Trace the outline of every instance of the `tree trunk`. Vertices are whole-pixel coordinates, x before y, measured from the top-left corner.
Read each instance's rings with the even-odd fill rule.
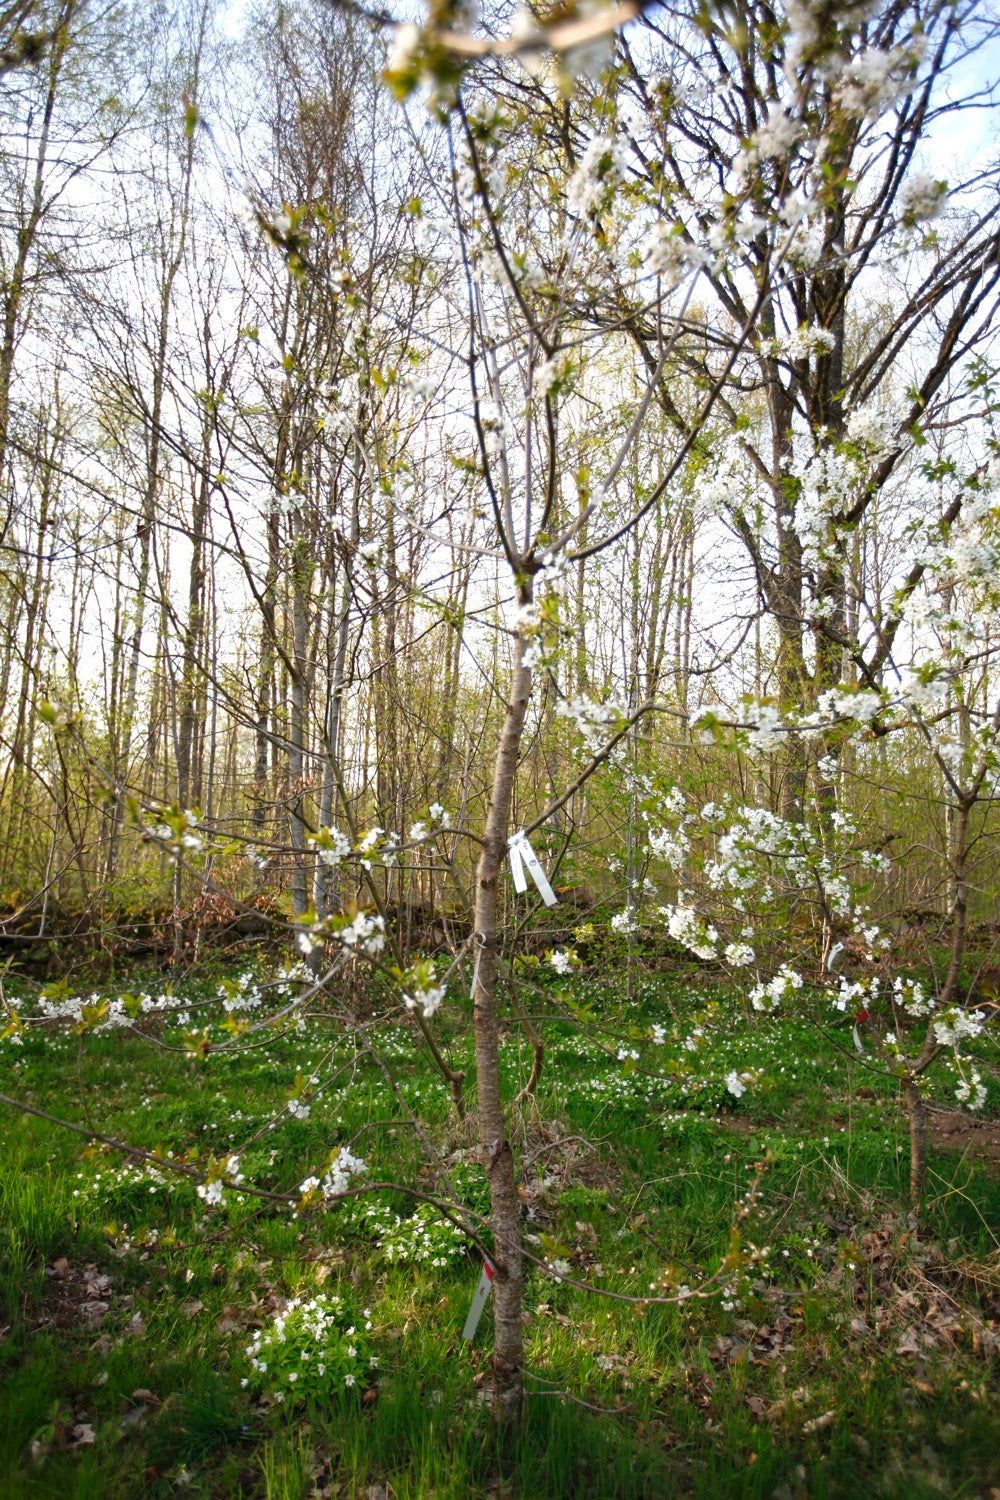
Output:
[[[903,1084],[909,1121],[910,1161],[910,1183],[909,1188],[911,1204],[915,1210],[921,1201],[926,1178],[926,1110],[917,1079],[909,1074]]]
[[[310,888],[307,866],[305,807],[307,790],[308,710],[309,705],[308,646],[312,573],[308,539],[303,533],[303,524],[297,516],[293,521],[292,604],[293,669],[290,687],[291,709],[288,742],[288,816],[290,843],[295,852],[292,873],[292,894],[293,910],[296,916],[303,916],[309,908]]]
[[[525,717],[531,689],[531,669],[524,663],[525,641],[519,633],[515,644],[512,686],[496,758],[482,851],[478,865],[475,904],[475,940],[477,947],[474,989],[474,1018],[480,1146],[489,1186],[496,1272],[493,1283],[494,1313],[493,1403],[496,1422],[509,1430],[519,1424],[523,1403],[523,1342],[522,1319],[523,1275],[518,1202],[512,1149],[507,1135],[500,1080],[497,987],[497,921],[498,887],[507,852],[508,823]],[[520,605],[528,605],[532,594],[530,581],[521,581],[517,592]]]
[[[328,826],[333,822],[336,788],[343,785],[341,766],[343,709],[347,686],[347,663],[352,607],[354,599],[354,559],[360,537],[360,506],[363,469],[360,446],[365,414],[363,403],[357,414],[357,433],[352,449],[351,503],[349,528],[338,566],[336,545],[331,550],[331,593],[336,601],[331,612],[326,681],[327,701],[324,714],[323,763],[318,820],[319,826]],[[314,872],[313,900],[317,918],[322,919],[339,904],[336,872],[317,859]],[[339,572],[339,600],[335,583]]]

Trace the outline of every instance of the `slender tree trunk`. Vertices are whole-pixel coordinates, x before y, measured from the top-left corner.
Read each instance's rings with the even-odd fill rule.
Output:
[[[255,784],[252,823],[255,830],[260,831],[265,827],[269,780],[269,764],[273,764],[272,741],[276,703],[276,620],[275,597],[278,576],[279,554],[278,518],[273,498],[269,502],[266,524],[268,552],[267,574],[261,593],[260,608],[261,614],[260,649],[256,680],[255,727]]]
[[[8,808],[4,840],[4,870],[28,850],[39,807],[35,800],[34,764],[39,690],[42,681],[43,659],[53,578],[53,559],[58,529],[58,468],[60,433],[57,386],[50,430],[47,415],[41,415],[35,438],[38,464],[34,482],[40,494],[36,532],[29,542],[29,550],[34,549],[34,569],[30,580],[24,579],[23,610],[25,622],[20,686],[17,700],[11,752],[0,789],[0,802]]]
[[[912,1206],[915,1210],[921,1201],[926,1179],[926,1109],[917,1078],[909,1074],[904,1082],[904,1093],[908,1116],[910,1152],[910,1172],[909,1193]]]
[[[309,610],[312,572],[308,543],[301,520],[297,515],[293,522],[291,591],[293,668],[290,684],[290,710],[288,744],[288,815],[290,842],[295,852],[292,879],[292,900],[295,915],[303,915],[308,909],[310,895],[305,846],[306,828],[304,812],[306,793],[306,757],[308,746],[308,680]]]
[[[482,852],[478,863],[474,921],[477,950],[474,991],[474,1020],[480,1148],[489,1186],[496,1272],[493,1284],[494,1312],[494,1415],[500,1425],[509,1429],[519,1422],[523,1404],[523,1340],[522,1319],[523,1275],[518,1202],[512,1149],[508,1137],[501,1091],[499,1056],[497,905],[499,884],[507,852],[508,825],[524,722],[531,689],[531,669],[524,664],[525,641],[519,633],[515,643],[512,686],[496,758]],[[531,603],[531,582],[521,582],[517,593],[522,606]]]
[[[200,473],[196,476],[191,525],[191,554],[188,584],[188,606],[182,641],[180,688],[176,754],[177,762],[177,794],[179,805],[186,807],[191,799],[193,765],[200,704],[204,692],[200,669],[205,625],[205,578],[206,572],[204,552],[205,532],[208,520],[210,444],[209,420],[206,416],[202,437]]]
[[[388,829],[397,826],[399,790],[403,780],[400,763],[398,724],[400,708],[398,651],[399,643],[399,573],[396,552],[395,515],[391,500],[387,499],[383,518],[385,583],[382,613],[382,650],[375,686],[376,692],[377,822]],[[387,886],[392,884],[392,870],[386,872]]]
[[[46,212],[46,173],[49,166],[49,148],[56,97],[62,69],[71,40],[70,25],[78,9],[77,0],[68,0],[59,13],[59,21],[47,59],[47,85],[39,127],[30,188],[23,195],[24,204],[16,228],[16,248],[11,266],[0,284],[0,476],[4,471],[9,440],[10,402],[17,348],[23,329],[24,304],[32,295],[34,283],[29,264]],[[5,539],[12,520],[12,511],[8,509],[0,522],[0,540]]]
[[[364,405],[358,411],[358,430],[352,454],[351,510],[349,527],[340,567],[341,589],[339,603],[336,607],[336,627],[331,632],[332,660],[328,659],[327,692],[328,697],[324,725],[324,765],[320,797],[319,822],[322,827],[332,824],[336,785],[343,784],[340,763],[343,732],[343,708],[347,685],[346,672],[351,610],[354,594],[353,567],[360,534],[360,509],[363,468],[360,445],[364,419]],[[318,919],[322,919],[335,906],[338,896],[335,871],[317,859],[314,877],[314,904]],[[333,573],[336,578],[336,564],[334,560]]]

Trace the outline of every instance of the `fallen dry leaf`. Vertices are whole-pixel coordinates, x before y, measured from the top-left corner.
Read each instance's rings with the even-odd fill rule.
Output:
[[[908,1327],[896,1346],[896,1353],[918,1355],[922,1353],[921,1346],[913,1328]]]

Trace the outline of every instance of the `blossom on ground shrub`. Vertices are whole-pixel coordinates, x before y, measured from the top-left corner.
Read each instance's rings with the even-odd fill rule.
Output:
[[[278,1403],[302,1404],[310,1401],[327,1400],[343,1391],[363,1385],[376,1362],[371,1352],[369,1309],[357,1316],[342,1297],[333,1293],[319,1293],[310,1298],[294,1297],[254,1338],[246,1350],[252,1372],[242,1383],[261,1395],[266,1395]]]

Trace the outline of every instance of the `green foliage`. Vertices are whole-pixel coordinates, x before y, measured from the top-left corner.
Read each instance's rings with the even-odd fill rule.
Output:
[[[252,1373],[246,1379],[252,1390],[269,1395],[275,1402],[296,1405],[339,1399],[353,1388],[363,1386],[378,1361],[371,1351],[369,1309],[357,1312],[338,1294],[319,1292],[309,1297],[295,1297],[258,1333],[246,1350]]]
[[[30,1162],[30,1154],[23,1149],[17,1127],[6,1134],[6,1150],[0,1161],[0,1319],[5,1323],[20,1320],[25,1296],[33,1296],[41,1286],[45,1262],[59,1253],[69,1238],[64,1184],[48,1165],[40,1168]]]
[[[350,1209],[345,1221],[356,1225],[361,1235],[372,1238],[388,1264],[422,1264],[439,1269],[466,1253],[468,1241],[461,1230],[430,1205],[420,1204],[410,1216],[402,1216],[381,1203],[357,1203]]]
[[[998,1431],[984,1387],[991,1367],[982,1332],[994,1295],[1000,1185],[979,1157],[934,1147],[922,1233],[914,1238],[904,1219],[906,1135],[893,1081],[870,1071],[802,995],[802,1015],[747,1017],[739,993],[693,966],[634,976],[605,964],[549,982],[545,964],[522,980],[547,1049],[537,1094],[515,1121],[527,1250],[540,1262],[566,1262],[569,1276],[638,1299],[627,1304],[582,1293],[532,1261],[526,1295],[529,1390],[523,1433],[505,1456],[495,1449],[488,1412],[489,1310],[471,1347],[457,1340],[478,1275],[477,1258],[438,1211],[392,1191],[293,1212],[228,1188],[218,1208],[197,1198],[194,1180],[87,1146],[40,1120],[14,1117],[0,1153],[0,1257],[11,1329],[0,1349],[0,1464],[5,1496],[141,1494],[156,1487],[207,1496],[308,1496],[334,1484],[349,1494],[378,1483],[403,1496],[487,1496],[497,1480],[542,1500],[566,1497],[770,1496],[783,1485],[829,1496],[915,1491],[914,1451],[944,1494],[986,1484]],[[197,1065],[126,1030],[26,1036],[6,1053],[16,1092],[29,1082],[40,1107],[75,1120],[85,1102],[106,1133],[204,1164],[238,1151],[247,1180],[295,1200],[304,1174],[342,1144],[363,1153],[378,1180],[420,1182],[417,1144],[383,1076],[320,1014],[262,1050],[211,1053]],[[379,1027],[378,1046],[401,1096],[422,1115],[467,1211],[486,1209],[484,1176],[406,1020]],[[767,1162],[760,1199],[738,1224],[740,1251],[761,1253],[729,1295],[649,1306],[652,1286],[692,1287],[723,1264],[739,1204],[759,1162]],[[174,1002],[202,1015],[255,993],[256,979],[239,971],[175,989]],[[464,1006],[450,997],[435,1019],[457,1065],[473,1063]],[[500,1061],[511,1098],[528,1066],[511,1019]],[[296,1074],[311,1083],[307,1119],[287,1109]],[[736,1099],[724,1082],[734,1068],[754,1072],[759,1081]],[[308,1327],[313,1300],[333,1313]],[[267,1371],[255,1370],[243,1352],[256,1346]],[[564,1001],[590,1017],[584,1035]],[[49,1000],[66,1005],[71,987],[57,986]],[[180,1035],[171,1012],[161,1036]],[[147,993],[136,975],[126,995]],[[98,992],[114,1009],[122,994]]]

